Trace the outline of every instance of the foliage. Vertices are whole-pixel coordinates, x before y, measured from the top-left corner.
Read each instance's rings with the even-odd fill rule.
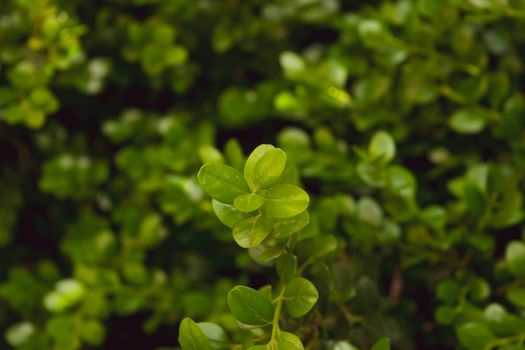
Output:
[[[289,0],[285,1],[131,0],[88,1],[74,0],[5,0],[0,2],[0,151],[0,348],[69,350],[106,348],[183,349],[407,349],[456,349],[525,350],[525,243],[523,194],[525,187],[525,0]]]

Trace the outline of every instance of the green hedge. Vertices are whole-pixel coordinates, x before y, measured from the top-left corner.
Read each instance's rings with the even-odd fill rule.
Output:
[[[525,350],[525,213],[523,203],[525,184],[525,0],[107,0],[1,0],[0,5],[0,253],[0,348],[69,350],[80,349],[276,349],[377,350],[394,349],[450,349]]]

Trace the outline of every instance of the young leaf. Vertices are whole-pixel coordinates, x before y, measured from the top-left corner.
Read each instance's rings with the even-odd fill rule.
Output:
[[[272,285],[269,284],[269,285],[262,286],[262,287],[257,290],[262,294],[262,295],[271,300],[273,297]]]
[[[505,261],[509,270],[513,275],[518,277],[525,276],[525,243],[518,241],[511,241],[507,246],[505,254]]]
[[[248,215],[238,210],[232,205],[222,203],[212,198],[212,207],[215,213],[221,222],[225,225],[231,228],[237,223],[242,220],[247,218]]]
[[[295,317],[300,317],[309,312],[316,303],[318,299],[318,293],[316,287],[308,280],[300,277],[296,277],[287,283],[284,295],[284,303],[290,316]]]
[[[216,350],[225,350],[229,349],[229,340],[227,335],[225,331],[219,326],[213,323],[205,322],[196,323],[199,327],[210,342],[212,348]]]
[[[297,269],[297,257],[291,254],[283,254],[278,258],[276,266],[278,275],[281,281],[286,284],[289,281],[296,275]]]
[[[280,54],[279,60],[282,67],[288,77],[291,78],[297,77],[304,70],[306,65],[301,56],[300,56],[293,52],[289,51],[286,51]]]
[[[286,162],[287,157],[285,152],[278,148],[274,148],[267,151],[257,162],[255,167],[254,178],[254,185],[258,188],[265,189],[274,185],[275,185],[281,176],[285,168]]]
[[[450,128],[459,133],[466,134],[473,134],[481,132],[485,126],[486,123],[490,117],[486,112],[480,109],[474,108],[468,108],[464,109],[461,109],[455,112],[450,118],[449,123]]]
[[[100,346],[103,342],[106,336],[106,330],[101,322],[96,320],[84,320],[80,332],[81,338],[88,344],[94,346]]]
[[[201,160],[203,163],[207,163],[218,162],[223,163],[224,161],[222,153],[216,148],[214,146],[208,145],[202,145],[198,150],[199,156]]]
[[[501,336],[509,336],[520,333],[525,331],[525,321],[521,318],[513,314],[509,314],[505,308],[501,305],[496,303],[492,303],[486,307],[483,314],[484,318],[487,322],[490,328],[496,335]]]
[[[244,286],[236,286],[228,293],[227,302],[230,309],[235,318],[240,322],[247,325],[258,326],[265,326],[271,324],[273,316],[273,306],[270,300],[266,298],[263,294],[251,288]]]
[[[452,306],[448,305],[440,305],[436,310],[434,314],[436,321],[440,324],[444,325],[448,325],[452,324],[457,314],[457,312]]]
[[[485,347],[488,343],[496,339],[494,335],[486,325],[482,323],[478,322],[469,322],[464,324],[463,324],[457,328],[456,332],[460,342],[462,345],[469,349],[481,349]]]
[[[4,334],[6,340],[8,344],[14,347],[18,347],[28,341],[35,332],[35,328],[33,324],[29,322],[25,321],[23,322],[17,323],[9,327]]]
[[[391,135],[384,131],[379,131],[373,136],[370,142],[369,147],[369,154],[374,158],[382,158],[386,163],[394,158],[396,152],[396,148],[395,143]]]
[[[261,215],[257,215],[243,220],[237,223],[233,227],[233,237],[236,242],[240,246],[244,248],[250,248],[256,246],[262,242],[270,233],[272,229],[274,221],[265,216]]]
[[[506,294],[507,299],[512,303],[517,306],[523,308],[525,308],[525,288],[515,287],[510,289],[509,289]]]
[[[287,332],[281,332],[279,337],[278,340],[278,349],[281,350],[304,350],[304,347],[300,339],[295,335],[291,333]]]
[[[436,294],[437,298],[447,303],[452,304],[456,302],[460,292],[460,287],[458,283],[450,279],[448,279],[441,282],[437,285]]]
[[[261,144],[253,150],[247,159],[244,168],[244,176],[250,188],[252,189],[255,187],[254,183],[255,175],[255,171],[256,165],[260,158],[269,150],[276,148],[272,145],[268,144]]]
[[[273,232],[275,237],[282,238],[287,237],[292,234],[300,230],[304,227],[309,223],[309,214],[306,210],[301,213],[297,215],[288,218],[282,219],[276,222],[273,228]]]
[[[224,155],[226,159],[228,164],[229,164],[238,170],[242,172],[246,160],[242,148],[237,139],[231,137],[226,143],[224,147]]]
[[[250,194],[245,194],[235,198],[234,203],[235,208],[241,211],[246,213],[254,211],[260,208],[264,203],[264,198],[260,195],[252,193],[248,193]]]
[[[309,201],[309,197],[307,193],[297,186],[286,184],[279,184],[269,189],[264,193],[265,203],[263,207],[268,215],[274,218],[288,218],[297,215],[302,212],[308,207]]]
[[[236,169],[221,163],[210,163],[202,166],[198,174],[198,181],[207,193],[213,198],[219,201],[230,205],[236,197],[237,197],[250,191],[241,173]]]
[[[371,350],[390,350],[390,339],[386,338],[382,338],[376,342],[373,346]]]
[[[315,247],[311,254],[311,258],[316,258],[324,256],[331,253],[337,249],[338,245],[337,240],[334,235],[328,234],[323,235],[318,235],[314,237],[315,243]]]
[[[194,321],[189,318],[184,318],[180,325],[179,332],[179,336],[178,340],[183,350],[212,350],[210,342],[201,329]]]

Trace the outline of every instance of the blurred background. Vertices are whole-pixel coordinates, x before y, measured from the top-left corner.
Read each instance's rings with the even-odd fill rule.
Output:
[[[522,233],[525,156],[525,0],[221,0],[1,0],[0,5],[0,311],[1,349],[177,349],[178,324],[184,316],[217,322],[238,339],[244,338],[226,305],[226,292],[238,282],[257,288],[277,279],[272,269],[254,262],[254,256],[234,243],[230,231],[213,214],[209,200],[196,181],[197,170],[205,162],[221,160],[243,150],[245,154],[261,143],[277,144],[287,152],[312,199],[310,232],[333,233],[339,242],[329,261],[334,281],[328,288],[365,321],[338,322],[341,310],[327,302],[321,349],[337,349],[331,341],[339,338],[364,349],[381,334],[391,337],[395,349],[451,349],[459,346],[454,327],[461,320],[476,318],[489,301],[501,302],[520,318],[525,299],[490,292],[508,283],[521,288],[523,275],[497,272],[508,241],[520,239]],[[367,158],[369,138],[382,129],[396,141],[395,172]],[[459,302],[435,291],[444,279],[464,291]]]

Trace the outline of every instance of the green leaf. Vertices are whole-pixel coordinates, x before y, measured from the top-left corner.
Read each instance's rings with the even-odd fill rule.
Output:
[[[338,245],[337,240],[334,235],[329,234],[320,235],[314,236],[315,243],[314,248],[311,255],[312,258],[316,258],[324,256],[331,253],[337,249]]]
[[[202,166],[198,174],[198,181],[206,192],[213,198],[223,203],[231,204],[236,197],[249,192],[248,186],[243,178],[241,173],[236,169],[221,163],[210,163]]]
[[[518,241],[512,241],[507,245],[505,253],[505,261],[509,270],[514,276],[518,277],[525,276],[525,243]]]
[[[309,203],[309,195],[303,190],[296,186],[288,184],[279,184],[269,189],[264,193],[265,203],[263,207],[268,215],[274,218],[288,218],[297,215],[306,209]]]
[[[266,298],[263,294],[251,288],[244,286],[235,286],[228,294],[227,302],[231,312],[238,321],[244,324],[254,326],[265,326],[272,323],[273,313],[273,306],[270,300]]]
[[[60,312],[65,310],[71,306],[79,302],[83,297],[85,293],[85,289],[83,285],[79,282],[74,279],[65,279],[58,281],[55,285],[55,289],[44,297],[44,304],[45,308],[51,312]]]
[[[264,203],[264,198],[260,195],[251,193],[249,194],[245,194],[235,198],[234,202],[234,206],[239,210],[246,213],[254,211],[260,208]]]
[[[281,350],[304,350],[304,347],[300,339],[295,335],[291,333],[287,332],[280,332],[280,333],[277,344],[278,344],[278,349]]]
[[[390,35],[387,30],[380,21],[373,19],[367,19],[359,22],[358,28],[358,32],[364,44],[369,47],[374,48],[380,48],[388,44]]]
[[[525,288],[521,288],[517,287],[519,288],[513,288],[509,290],[506,294],[507,299],[515,305],[520,307],[525,308]]]
[[[465,109],[461,109],[455,112],[451,117],[449,121],[449,126],[455,131],[459,133],[466,134],[473,134],[481,132],[483,129],[490,116],[484,111],[477,108],[467,108]]]
[[[184,318],[180,325],[179,332],[179,336],[178,340],[183,350],[212,350],[210,342],[201,329],[194,321],[189,318]]]
[[[106,331],[103,325],[99,321],[95,320],[88,320],[83,322],[80,328],[80,335],[83,340],[88,344],[92,346],[97,346],[101,345],[104,341],[106,336]]]
[[[229,87],[222,92],[219,98],[219,104],[218,104],[221,121],[228,126],[238,126],[251,122],[258,117],[258,95],[256,91],[237,87]]]
[[[233,237],[239,246],[246,248],[250,248],[258,245],[269,235],[273,227],[274,221],[267,217],[262,215],[258,215],[243,220],[237,223],[233,227]]]
[[[300,157],[302,154],[300,153],[308,153],[311,147],[310,142],[310,138],[307,132],[299,128],[292,127],[288,127],[279,132],[277,137],[278,143],[286,152],[295,154]]]
[[[269,150],[276,148],[272,145],[268,144],[261,144],[253,150],[251,154],[247,158],[244,168],[244,177],[248,184],[251,189],[255,188],[255,183],[254,185],[255,177],[255,171],[256,165],[260,158]]]
[[[237,209],[232,205],[222,203],[212,198],[212,207],[215,213],[221,222],[225,225],[231,228],[237,223],[248,217],[248,215],[242,212]]]
[[[229,340],[227,335],[223,328],[213,323],[205,322],[196,323],[199,327],[210,342],[212,348],[218,350],[225,350],[229,349]]]
[[[390,350],[391,347],[390,342],[391,344],[390,339],[386,338],[382,338],[376,342],[371,349],[372,350]]]
[[[371,104],[377,102],[383,98],[389,91],[391,82],[388,76],[375,73],[372,73],[356,82],[353,87],[353,93],[356,99],[360,100],[364,103]]]
[[[268,150],[256,163],[254,175],[254,184],[256,188],[265,189],[274,185],[275,185],[281,176],[285,168],[287,156],[285,152],[278,148],[274,148]]]
[[[380,131],[375,133],[370,142],[368,151],[370,155],[374,158],[380,158],[387,162],[391,160],[395,157],[396,149],[394,140],[390,134],[384,131]]]
[[[273,294],[272,285],[265,285],[258,289],[258,291],[262,294],[267,298],[271,300],[273,298]]]
[[[300,277],[296,277],[287,283],[284,295],[284,303],[290,316],[295,317],[301,317],[310,311],[316,303],[318,299],[318,292],[314,285],[306,279]]]
[[[277,273],[281,281],[285,284],[292,279],[296,275],[297,271],[297,257],[292,254],[283,254],[278,258],[276,266]]]
[[[226,143],[224,147],[224,154],[228,164],[229,164],[238,170],[242,172],[243,170],[246,159],[241,146],[236,138],[230,138]]]
[[[5,338],[8,344],[14,347],[18,347],[28,341],[35,332],[35,328],[33,324],[29,322],[25,321],[23,322],[17,323],[9,327],[5,332]]]
[[[276,222],[273,228],[273,233],[276,237],[281,238],[285,238],[298,231],[305,227],[309,222],[309,213],[305,210],[299,214],[288,218],[282,219]]]
[[[447,219],[447,213],[445,209],[440,206],[434,205],[426,208],[420,212],[421,218],[426,224],[436,229],[440,229],[444,227],[446,223]]]
[[[487,344],[495,339],[494,335],[488,327],[488,326],[482,323],[478,322],[469,322],[460,326],[456,329],[456,333],[458,337],[461,344],[469,349],[479,349],[484,348]]]
[[[487,321],[490,328],[496,335],[501,336],[511,336],[525,331],[525,321],[519,317],[508,313],[506,309],[502,306],[500,304],[492,303],[485,308],[483,315],[485,320]]]
[[[447,303],[452,304],[456,302],[459,296],[460,288],[457,282],[452,280],[448,279],[439,283],[436,290],[436,295],[438,299],[446,302]]]
[[[469,283],[469,294],[473,301],[481,301],[486,299],[490,296],[491,290],[490,286],[486,280],[482,278],[478,277],[474,277]]]
[[[456,316],[456,311],[452,306],[446,305],[440,305],[436,310],[435,314],[435,318],[437,322],[443,325],[451,325],[454,320]]]
[[[198,150],[199,156],[200,158],[203,163],[209,163],[218,162],[223,163],[224,161],[222,153],[216,148],[214,146],[208,145],[202,145]]]
[[[52,337],[57,350],[58,349],[69,350],[75,350],[80,348],[80,340],[76,331],[77,325],[77,318],[74,317],[73,314],[63,314],[51,318],[47,320],[46,327],[46,333]]]
[[[295,53],[289,51],[285,51],[280,55],[279,59],[281,66],[285,72],[286,76],[292,79],[299,76],[305,70],[305,66],[304,60],[300,56]]]
[[[389,168],[387,173],[388,177],[387,184],[388,182],[388,190],[394,194],[399,196],[407,200],[414,199],[416,192],[417,183],[412,173],[405,168],[395,165]]]
[[[246,350],[269,350],[269,347],[266,345],[254,345],[256,346],[251,346]]]
[[[337,341],[337,342],[330,344],[329,350],[359,350],[358,348],[346,341]]]

